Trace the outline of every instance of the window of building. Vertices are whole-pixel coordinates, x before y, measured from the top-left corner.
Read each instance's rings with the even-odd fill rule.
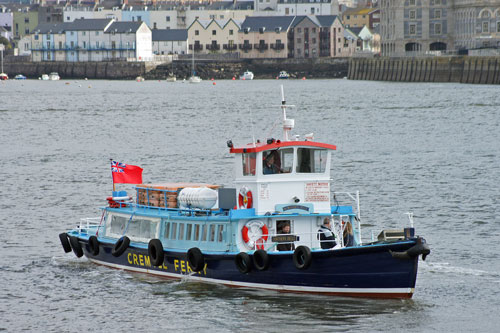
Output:
[[[220,15],[220,19],[224,19],[224,15]]]
[[[29,34],[30,33],[29,28],[26,28],[25,30],[25,34]]]
[[[434,26],[434,30],[435,34],[441,34],[442,32],[442,28],[441,24],[437,23],[439,24],[435,24]]]
[[[233,29],[229,30],[229,35],[233,35],[233,30],[231,30]]]
[[[34,38],[35,40],[39,40],[39,35],[35,35]]]
[[[440,9],[436,9],[434,12],[434,18],[437,19],[441,18],[441,15],[442,13]]]
[[[500,21],[498,21],[497,24],[497,32],[500,32]]]
[[[311,14],[314,15],[315,13],[315,8],[313,7],[311,7]]]
[[[86,41],[83,41],[83,48],[86,48]]]
[[[409,34],[411,35],[415,35],[416,33],[416,25],[414,24],[410,24],[409,29]]]
[[[298,29],[297,27],[297,32],[300,33],[301,33],[302,29],[299,27]]]
[[[166,21],[169,22],[170,22],[170,16],[166,16]]]
[[[142,21],[142,16],[137,16],[137,21]]]
[[[316,33],[316,29],[314,26],[312,29],[312,33]]]
[[[483,22],[482,27],[482,32],[484,33],[488,33],[489,31],[489,21],[485,21],[487,22]]]
[[[27,17],[25,17],[24,21],[25,23],[29,23],[29,18]]]
[[[316,38],[312,38],[311,40],[312,44],[315,44],[316,42]]]
[[[414,0],[409,0],[409,5],[411,6],[415,6],[416,5],[416,1]]]
[[[96,48],[99,48],[100,44],[99,46],[99,41],[96,41]]]
[[[95,31],[95,36],[99,36],[99,31]]]
[[[212,35],[216,35],[216,30],[212,30]]]
[[[86,36],[86,31],[83,31],[82,34],[84,36]]]
[[[435,0],[435,5],[441,5],[441,0]]]
[[[73,36],[74,34],[73,30],[72,32],[71,30],[70,35]]]
[[[195,35],[199,35],[199,30],[195,30]]]
[[[289,15],[290,13],[289,8],[285,8],[285,15]]]
[[[70,21],[70,17],[68,15],[67,17],[67,21]]]
[[[409,18],[412,19],[416,19],[416,10],[410,10],[409,13]]]

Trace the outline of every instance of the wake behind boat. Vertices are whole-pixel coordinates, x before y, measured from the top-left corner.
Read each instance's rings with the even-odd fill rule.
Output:
[[[359,193],[352,194],[331,192],[330,173],[335,145],[314,141],[312,135],[290,140],[290,132],[294,127],[294,120],[286,117],[287,106],[282,96],[283,133],[281,139],[270,138],[240,146],[227,142],[230,154],[234,154],[235,187],[225,188],[217,184],[199,183],[182,183],[142,184],[142,168],[112,161],[113,183],[137,183],[134,201],[125,191],[114,191],[102,213],[101,218],[83,219],[77,228],[58,235],[66,252],[72,251],[79,257],[86,256],[92,262],[110,267],[155,275],[163,277],[221,284],[229,286],[273,290],[288,292],[366,297],[409,298],[414,294],[419,255],[424,259],[431,252],[424,239],[416,235],[411,218],[409,227],[395,230],[382,230],[377,239],[364,244],[361,235],[361,223]],[[343,194],[352,203],[347,205],[338,201]]]

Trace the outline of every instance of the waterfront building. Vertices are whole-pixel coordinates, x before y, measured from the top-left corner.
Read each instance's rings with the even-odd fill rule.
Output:
[[[366,26],[364,26],[357,35],[361,42],[361,46],[359,51],[366,54],[380,54],[380,37],[379,30],[380,26],[374,27],[376,28],[371,29]]]
[[[454,28],[455,32],[455,49],[461,49],[500,48],[500,1],[488,1],[454,0],[455,20]]]
[[[293,25],[295,18],[294,16],[254,16],[252,17],[247,17],[241,26],[239,33],[239,40],[238,47],[241,58],[289,58],[289,49],[288,45],[289,41],[288,34]]]
[[[0,26],[4,28],[5,32],[5,36],[7,39],[11,39],[13,34],[12,35],[13,19],[13,13],[11,9],[4,6],[0,6]],[[6,36],[8,35],[9,37]]]
[[[398,1],[380,0],[381,18],[381,34],[382,54],[388,56],[431,54],[435,55],[460,52],[466,54],[468,50],[500,47],[500,5],[499,1],[479,0],[410,0]]]
[[[143,22],[118,22],[111,19],[77,19],[72,22],[67,22],[56,24],[42,24],[36,28],[31,40],[32,48],[32,61],[62,61],[77,62],[113,60],[140,61],[152,60],[152,42],[151,29]]]
[[[223,20],[203,20],[195,19],[188,29],[189,51],[193,50],[197,53],[231,53],[236,52],[238,41],[238,32],[242,24],[233,19]]]
[[[188,30],[184,29],[153,29],[152,32],[153,54],[156,55],[188,54]]]
[[[380,24],[380,8],[347,8],[342,14],[342,20],[345,26],[349,28],[361,28],[365,26],[371,29],[375,27]]]
[[[122,19],[122,7],[114,5],[110,6],[107,6],[103,4],[98,6],[94,5],[85,5],[80,4],[76,5],[69,5],[64,7],[63,12],[63,22],[71,22],[77,19],[114,19],[118,21],[127,21],[124,19]]]
[[[281,16],[285,16],[289,15],[293,16],[312,15],[339,15],[339,7],[338,0],[317,0],[313,1],[295,0],[278,0],[276,8],[276,15]]]
[[[13,37],[18,40],[24,36],[29,35],[38,24],[38,5],[32,6],[26,6],[18,8],[13,13]]]
[[[328,16],[300,16],[295,19],[293,26],[289,34],[289,56],[295,58],[339,57],[345,56],[349,53],[344,46],[351,43],[345,40],[346,36],[353,37],[349,34],[345,35],[345,30],[338,16],[326,15]]]

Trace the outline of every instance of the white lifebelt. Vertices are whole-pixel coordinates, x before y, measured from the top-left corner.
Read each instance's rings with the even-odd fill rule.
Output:
[[[245,245],[250,249],[264,249],[264,244],[267,240],[269,234],[268,229],[264,222],[257,220],[252,220],[247,223],[242,229],[242,238]]]

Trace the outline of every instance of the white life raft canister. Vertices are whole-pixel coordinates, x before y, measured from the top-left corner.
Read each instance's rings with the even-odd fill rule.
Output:
[[[178,196],[178,201],[181,208],[191,208],[210,209],[214,206],[217,201],[218,197],[217,191],[206,187],[202,187],[200,188],[185,188],[181,190]]]

